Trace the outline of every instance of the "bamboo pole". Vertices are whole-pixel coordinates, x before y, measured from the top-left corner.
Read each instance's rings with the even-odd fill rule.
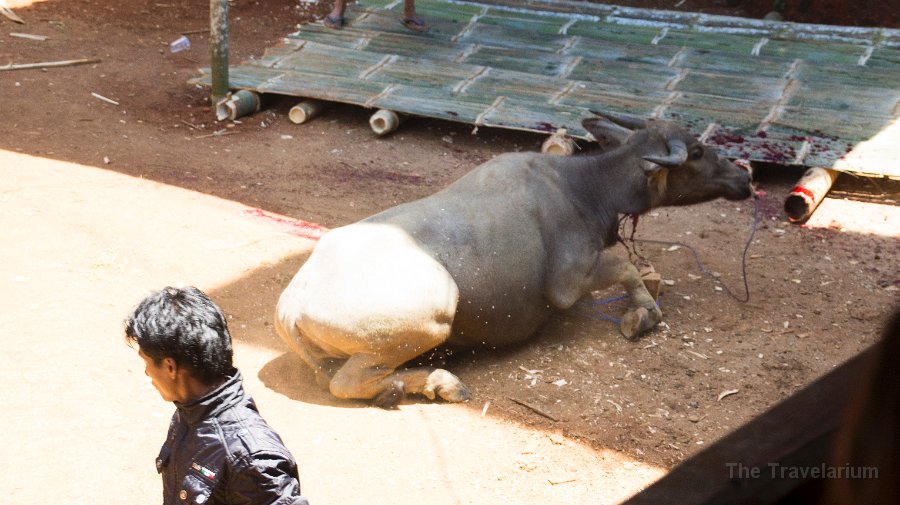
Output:
[[[402,118],[394,112],[386,109],[380,109],[370,117],[369,123],[371,128],[377,135],[382,136],[386,135],[396,130],[402,121]]]
[[[229,67],[228,54],[229,50],[228,25],[228,0],[210,0],[210,27],[211,67],[211,101],[214,110],[219,110],[219,103],[227,99],[229,90]],[[218,117],[220,121],[226,117]]]
[[[561,129],[551,135],[542,143],[541,152],[546,154],[567,155],[572,155],[576,149],[576,145],[573,139],[568,136],[565,129]]]
[[[289,114],[289,119],[296,124],[302,124],[307,122],[316,116],[328,106],[328,102],[310,99],[305,99],[290,109]]]
[[[68,60],[18,64],[9,64],[4,66],[0,66],[0,71],[29,69],[44,68],[71,66],[94,63],[98,63],[102,60],[94,58],[85,59]]]
[[[790,221],[795,223],[804,221],[809,218],[828,192],[840,172],[819,167],[813,167],[808,169],[785,200],[784,209]]]

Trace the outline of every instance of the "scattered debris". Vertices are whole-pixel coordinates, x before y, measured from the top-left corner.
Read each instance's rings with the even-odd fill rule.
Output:
[[[212,133],[195,137],[191,137],[191,139],[200,139],[212,137],[216,136],[220,136],[241,133],[237,131],[229,131],[224,128]]]
[[[189,40],[186,36],[182,35],[177,39],[173,41],[169,44],[169,48],[171,53],[176,53],[182,51],[191,49],[191,45]]]
[[[25,21],[14,12],[7,4],[6,0],[0,0],[0,12],[5,16],[14,22],[21,24],[25,24]]]
[[[38,41],[42,42],[48,40],[49,37],[41,35],[37,35],[25,33],[10,32],[12,33],[8,34],[12,37],[20,38]]]
[[[554,422],[560,422],[560,420],[551,415],[544,412],[536,407],[519,400],[512,398],[507,398],[512,402],[529,409],[535,413],[550,420]]]
[[[687,352],[692,354],[700,358],[705,359],[709,359],[708,356],[705,355],[688,349]]]
[[[206,28],[204,29],[199,29],[180,32],[182,36],[183,35],[205,34],[210,32],[210,28]]]
[[[578,480],[576,479],[571,479],[563,481],[558,481],[548,480],[548,482],[552,485],[557,485],[575,482]]]
[[[734,389],[732,390],[728,390],[721,392],[718,396],[717,401],[721,401],[724,398],[731,395],[736,394],[740,391],[738,389]]]
[[[100,100],[117,106],[120,105],[117,101],[110,99],[99,94],[92,92],[91,95],[96,98]]]
[[[623,409],[622,408],[619,404],[611,400],[607,399],[606,401],[610,403],[616,408],[617,412],[621,413]]]
[[[485,416],[490,406],[491,402],[489,399],[484,405],[482,410],[481,415],[482,417]]]
[[[102,60],[95,58],[91,58],[87,59],[66,60],[45,62],[16,64],[8,64],[0,67],[0,71],[12,70],[35,69],[57,67],[71,66],[85,64],[98,63]]]
[[[522,366],[517,367],[525,373],[524,379],[531,381],[532,386],[536,385],[537,381],[541,379],[542,377],[543,370],[529,370]]]
[[[559,387],[569,384],[565,379],[560,379],[553,382],[551,383],[554,385],[555,385]]]

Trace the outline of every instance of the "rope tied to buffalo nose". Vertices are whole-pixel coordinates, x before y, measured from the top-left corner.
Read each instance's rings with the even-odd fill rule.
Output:
[[[754,190],[753,198],[754,202],[754,215],[750,233],[743,249],[741,265],[744,290],[743,298],[738,296],[717,276],[707,270],[702,261],[699,254],[695,248],[682,242],[634,238],[640,215],[636,214],[623,216],[619,222],[619,228],[618,241],[624,245],[628,251],[630,262],[635,255],[640,262],[647,262],[646,257],[637,251],[636,243],[647,243],[683,247],[692,253],[701,273],[712,279],[721,287],[724,292],[737,301],[747,303],[750,299],[750,294],[747,270],[748,253],[757,230],[761,213],[760,209],[761,205],[760,200],[764,197],[761,193]],[[622,231],[630,218],[632,223],[631,232],[627,240],[622,238]]]

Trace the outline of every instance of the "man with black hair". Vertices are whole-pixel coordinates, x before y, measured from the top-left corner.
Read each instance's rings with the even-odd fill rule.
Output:
[[[125,321],[126,341],[137,344],[140,357],[145,361],[145,372],[164,400],[174,402],[176,407],[166,440],[156,461],[157,469],[163,479],[163,505],[185,504],[244,505],[309,505],[301,494],[296,462],[278,435],[261,417],[252,398],[243,391],[241,374],[232,364],[231,338],[223,312],[208,296],[195,287],[177,288],[168,287],[146,297]]]

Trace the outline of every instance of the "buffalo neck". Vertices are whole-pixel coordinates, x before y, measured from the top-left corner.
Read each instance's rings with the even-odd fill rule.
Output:
[[[576,204],[593,215],[601,214],[616,220],[619,214],[642,214],[651,208],[651,200],[647,179],[641,167],[641,161],[628,149],[621,148],[596,155],[568,157],[559,169],[570,186],[570,192]]]

